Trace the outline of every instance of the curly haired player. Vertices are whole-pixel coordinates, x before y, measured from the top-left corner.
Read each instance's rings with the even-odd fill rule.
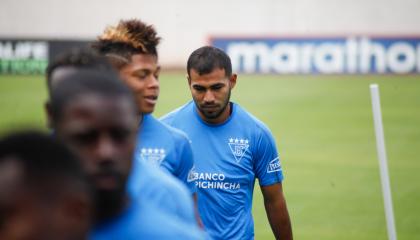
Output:
[[[145,23],[139,20],[122,20],[115,26],[108,26],[92,46],[101,54],[107,57],[116,69],[118,70],[121,77],[128,87],[133,91],[138,108],[139,113],[144,115],[138,135],[138,145],[136,146],[135,157],[136,162],[141,161],[148,162],[156,165],[174,176],[184,183],[190,190],[196,201],[196,189],[195,182],[192,177],[193,165],[194,163],[190,141],[184,133],[161,122],[152,116],[159,94],[159,80],[160,68],[158,61],[157,45],[159,44],[160,40],[153,26]],[[197,222],[201,225],[200,216],[196,213]],[[136,175],[136,168],[134,168],[133,175]],[[135,185],[135,182],[129,183]]]

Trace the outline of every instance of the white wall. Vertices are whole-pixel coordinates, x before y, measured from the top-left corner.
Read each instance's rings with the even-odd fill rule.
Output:
[[[254,35],[309,34],[315,35],[364,33],[369,34],[420,34],[420,0],[253,0],[213,0],[209,1],[197,0],[155,0],[151,1],[135,0],[0,0],[0,37],[26,37],[91,39],[100,34],[106,25],[117,23],[118,19],[138,18],[155,25],[159,34],[163,39],[160,49],[161,63],[166,66],[179,66],[184,64],[190,52],[206,43],[209,35]]]

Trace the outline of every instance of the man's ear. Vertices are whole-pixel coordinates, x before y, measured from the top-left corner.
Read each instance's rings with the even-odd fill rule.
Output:
[[[233,89],[235,87],[237,80],[237,74],[233,73],[229,79],[230,89]]]
[[[53,122],[52,111],[51,104],[49,100],[47,100],[44,105],[45,113],[46,113],[47,127],[51,129],[53,129]]]
[[[187,73],[186,76],[188,83],[189,87],[191,84],[191,79],[189,75]]]

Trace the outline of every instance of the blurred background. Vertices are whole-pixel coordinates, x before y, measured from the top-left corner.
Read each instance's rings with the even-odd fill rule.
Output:
[[[55,55],[72,47],[86,45],[102,32],[107,25],[114,25],[121,19],[138,18],[155,26],[162,40],[159,50],[159,59],[163,68],[161,78],[161,93],[155,114],[159,117],[189,100],[190,96],[185,77],[185,64],[190,53],[201,45],[213,45],[223,49],[231,56],[234,68],[239,74],[238,83],[232,94],[233,99],[266,123],[275,135],[285,173],[284,186],[296,239],[386,239],[387,235],[376,149],[369,89],[371,83],[379,83],[398,239],[420,239],[420,101],[420,0],[317,0],[203,1],[83,0],[64,1],[58,0],[0,0],[0,134],[29,126],[46,130],[43,106],[46,96],[44,69]],[[266,217],[260,191],[255,189],[254,208],[256,239],[273,239]]]

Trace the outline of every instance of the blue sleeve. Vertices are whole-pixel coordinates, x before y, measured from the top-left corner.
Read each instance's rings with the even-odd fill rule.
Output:
[[[140,197],[154,203],[155,204],[165,211],[186,221],[192,223],[196,223],[194,215],[194,207],[193,200],[187,188],[177,179],[155,166],[143,161],[136,162],[136,167],[130,176],[128,187],[128,192],[132,198],[136,198]]]
[[[281,165],[274,138],[268,129],[261,129],[261,131],[257,137],[255,144],[255,149],[254,168],[256,176],[259,180],[259,184],[262,186],[266,186],[281,182],[282,182],[283,178],[283,174]]]
[[[193,154],[191,144],[189,140],[186,136],[181,136],[180,140],[180,144],[178,148],[177,148],[179,156],[180,162],[179,167],[177,170],[177,175],[180,180],[185,183],[188,189],[190,190],[191,194],[195,193],[196,191],[196,186],[195,182],[194,177],[192,177],[193,172],[194,162]]]

